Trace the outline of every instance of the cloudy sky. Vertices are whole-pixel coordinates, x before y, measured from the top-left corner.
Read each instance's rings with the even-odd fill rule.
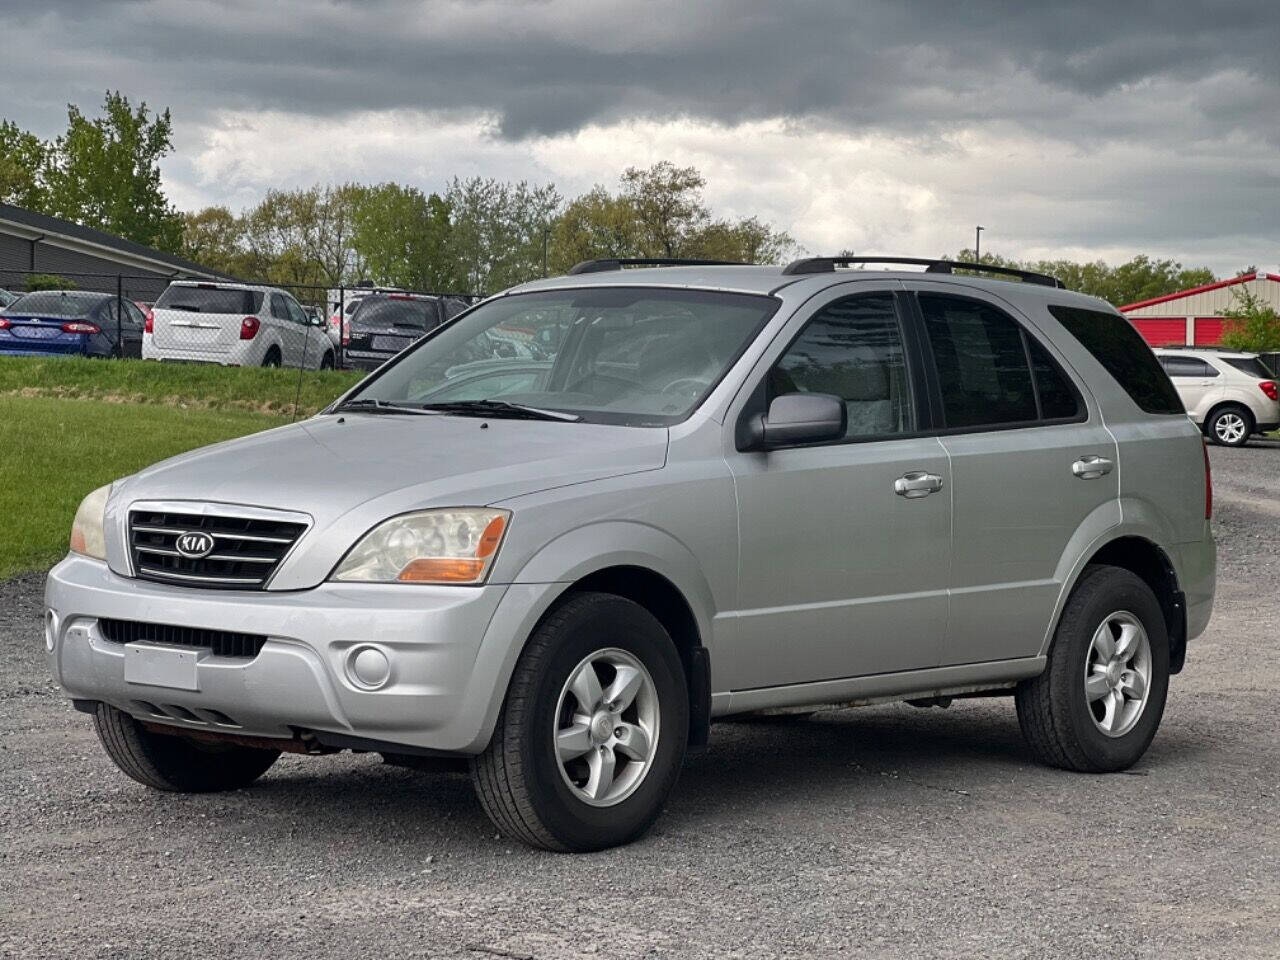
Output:
[[[974,224],[985,226],[984,246],[1009,255],[1125,258],[1144,251],[1229,273],[1248,263],[1280,267],[1280,18],[1272,0],[997,2],[993,0],[471,0],[464,2],[370,0],[0,0],[0,115],[48,137],[61,130],[68,101],[93,109],[107,87],[173,110],[177,151],[163,164],[170,197],[182,207],[253,204],[268,187],[392,179],[438,190],[450,177],[479,175],[555,183],[566,196],[615,179],[622,168],[667,159],[699,167],[708,178],[707,199],[723,216],[758,215],[787,230],[808,250],[934,255],[971,245]]]

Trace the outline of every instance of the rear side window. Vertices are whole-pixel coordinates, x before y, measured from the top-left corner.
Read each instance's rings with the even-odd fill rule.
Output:
[[[263,299],[263,292],[205,286],[170,285],[155,303],[155,308],[205,313],[256,314],[260,311]]]
[[[1260,358],[1237,358],[1221,357],[1220,359],[1241,372],[1259,379],[1274,379],[1275,375]]]
[[[1154,414],[1181,414],[1185,412],[1176,390],[1153,353],[1136,329],[1120,315],[1097,310],[1059,305],[1049,305],[1048,310],[1067,330],[1109,373],[1143,411]]]

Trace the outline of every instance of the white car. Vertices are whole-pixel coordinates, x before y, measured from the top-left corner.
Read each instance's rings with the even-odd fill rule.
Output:
[[[152,317],[147,323],[143,346],[143,359],[214,363],[237,366],[297,367],[333,369],[336,351],[321,322],[310,319],[295,298],[281,288],[225,282],[173,281],[156,302]]]
[[[1155,351],[1178,392],[1191,419],[1216,443],[1228,446],[1244,446],[1252,434],[1269,432],[1280,427],[1280,391],[1274,374],[1256,354],[1209,349],[1167,348]]]

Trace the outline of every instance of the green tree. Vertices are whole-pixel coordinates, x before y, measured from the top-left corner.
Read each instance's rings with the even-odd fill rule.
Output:
[[[32,292],[46,290],[69,290],[77,288],[77,284],[59,275],[47,274],[32,274],[26,278],[26,286],[27,292]]]
[[[1232,305],[1222,313],[1229,321],[1225,326],[1222,338],[1223,345],[1231,349],[1247,352],[1280,352],[1280,317],[1276,310],[1255,293],[1246,289],[1241,285],[1232,289]]]
[[[181,216],[173,209],[162,189],[159,161],[172,151],[172,127],[169,111],[153,114],[144,102],[134,109],[125,96],[117,92],[106,93],[101,117],[89,119],[74,105],[68,105],[68,129],[54,143],[44,178],[47,185],[45,212],[176,254],[182,249],[183,225]]]
[[[246,249],[246,224],[225,206],[210,206],[199,211],[183,213],[183,239],[182,256],[206,268],[241,277],[251,277],[255,265]]]
[[[34,135],[21,129],[10,121],[0,121],[0,203],[6,203],[37,211],[44,211],[46,195],[44,179],[46,166],[49,160],[50,146]]]
[[[461,290],[464,280],[449,252],[451,224],[449,203],[435,193],[427,195],[417,188],[391,183],[384,183],[366,189],[355,209],[352,245],[365,264],[369,277],[379,283],[411,289],[445,291]]]
[[[567,205],[553,226],[550,238],[550,272],[563,273],[577,263],[590,259],[639,257],[645,254],[633,205],[629,200],[613,196],[602,186],[596,186]]]
[[[251,275],[284,285],[305,285],[331,287],[363,278],[366,264],[353,242],[356,225],[356,212],[368,189],[356,183],[285,191],[271,189],[259,204],[244,215],[244,244]]]
[[[452,218],[448,244],[449,258],[466,292],[489,293],[542,276],[544,272],[544,256],[561,199],[553,185],[533,186],[524,181],[513,183],[476,177],[464,181],[454,178],[445,196]]]

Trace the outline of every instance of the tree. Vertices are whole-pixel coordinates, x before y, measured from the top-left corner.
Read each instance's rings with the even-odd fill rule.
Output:
[[[45,192],[44,175],[50,152],[50,146],[31,133],[22,130],[10,121],[0,121],[0,203],[6,203],[41,212],[45,205]]]
[[[701,191],[707,181],[695,167],[679,168],[669,161],[661,161],[647,169],[627,168],[621,178],[622,189],[621,198],[630,204],[639,234],[641,246],[647,251],[646,256],[675,258],[685,256],[689,240],[710,222],[711,217],[702,200]]]
[[[551,272],[563,273],[575,264],[589,259],[638,257],[645,254],[633,205],[629,200],[613,196],[602,186],[597,186],[568,204],[555,223],[551,231],[549,260]]]
[[[335,287],[364,277],[365,261],[353,244],[356,213],[367,189],[357,183],[286,191],[271,189],[258,205],[244,215],[244,243],[252,275],[280,284]]]
[[[32,292],[46,290],[69,290],[77,288],[77,284],[61,276],[52,274],[32,274],[27,277],[26,282],[27,292]]]
[[[542,276],[544,272],[544,253],[561,200],[553,185],[532,186],[526,182],[510,183],[476,177],[464,181],[454,178],[445,197],[452,219],[447,247],[452,265],[467,292],[489,293]]]
[[[1280,352],[1280,315],[1258,295],[1240,285],[1232,289],[1232,305],[1222,312],[1227,321],[1222,337],[1222,344],[1231,349],[1246,352]]]
[[[252,259],[245,249],[246,224],[224,206],[211,206],[196,212],[183,213],[183,256],[204,267],[235,276],[248,277],[254,274]]]
[[[384,183],[366,189],[355,209],[352,246],[365,263],[369,276],[378,283],[412,289],[447,292],[460,290],[465,284],[456,264],[449,256],[449,243],[451,227],[449,203],[435,193],[426,196],[420,189],[392,183]]]
[[[182,249],[183,227],[181,215],[171,206],[162,189],[159,161],[173,150],[170,111],[152,114],[145,102],[133,109],[125,95],[108,91],[105,97],[102,118],[87,119],[74,104],[68,106],[68,130],[54,142],[45,170],[46,194],[44,212],[111,233],[142,244],[175,253]]]

